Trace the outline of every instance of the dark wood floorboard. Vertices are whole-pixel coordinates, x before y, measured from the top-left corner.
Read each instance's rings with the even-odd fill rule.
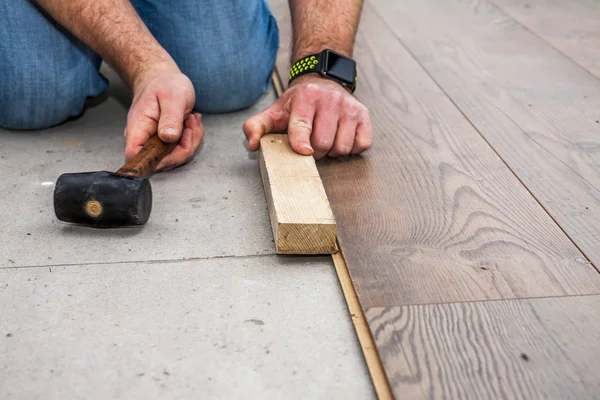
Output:
[[[600,81],[487,1],[477,0],[407,0],[400,2],[373,1],[369,3],[394,31],[397,39],[402,41],[420,63],[473,124],[589,259],[600,268]]]
[[[600,296],[583,296],[542,299],[377,308],[368,309],[366,314],[395,397],[399,399],[471,399],[475,400],[496,399],[561,399],[597,399],[600,392],[598,373],[600,367],[600,319],[596,317],[600,308]]]
[[[562,52],[591,73],[600,78],[600,0],[529,0],[525,1],[519,0],[490,0],[505,12],[526,27]]]
[[[594,112],[600,110],[600,93],[593,77],[571,61],[487,3],[471,0],[442,5],[430,0],[398,1],[366,1],[355,52],[359,67],[358,98],[371,110],[376,145],[363,156],[317,163],[336,218],[342,251],[390,385],[398,399],[592,398],[598,393],[600,348],[596,314],[600,301],[600,287],[600,275],[564,231],[562,227],[592,256],[600,254],[590,246],[599,240],[597,176],[590,176],[599,163]],[[290,20],[285,0],[275,0],[273,8],[280,24],[282,49],[277,64],[285,77],[289,59]],[[542,64],[553,65],[550,72],[540,70]],[[408,38],[409,53],[400,39]]]
[[[460,112],[402,47],[393,33],[370,9],[365,8],[355,52],[360,68],[360,87],[356,94],[371,111],[376,145],[365,156],[346,160],[320,162],[319,167],[338,225],[340,243],[362,307],[552,296],[598,292],[600,277],[584,257]]]

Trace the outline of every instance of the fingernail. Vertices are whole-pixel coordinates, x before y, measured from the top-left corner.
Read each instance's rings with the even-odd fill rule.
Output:
[[[304,143],[300,146],[303,148],[311,152],[313,152],[314,151],[312,147],[308,144],[306,143]]]
[[[173,127],[166,127],[168,128],[164,128],[161,133],[164,135],[171,136],[176,136],[178,133],[177,129]]]

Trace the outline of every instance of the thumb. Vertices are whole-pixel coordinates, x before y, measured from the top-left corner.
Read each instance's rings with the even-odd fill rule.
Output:
[[[280,97],[278,100],[261,112],[255,115],[246,121],[243,126],[243,130],[248,142],[248,147],[250,151],[254,151],[258,150],[260,143],[260,138],[267,133],[284,131],[287,127],[289,115],[283,108],[284,101]]]
[[[159,98],[160,114],[158,125],[158,134],[161,140],[167,143],[177,142],[181,136],[183,128],[183,123],[187,116],[186,113],[186,103],[182,96],[164,96],[166,97]]]

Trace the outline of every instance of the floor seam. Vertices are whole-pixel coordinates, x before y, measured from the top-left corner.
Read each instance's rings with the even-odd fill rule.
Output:
[[[401,307],[418,307],[425,306],[448,305],[460,304],[479,303],[507,302],[537,300],[563,298],[574,298],[585,297],[600,296],[600,290],[596,293],[592,293],[556,295],[543,296],[523,297],[492,299],[450,301],[444,302],[427,302],[419,303],[401,304],[379,305],[371,305],[365,308],[365,310],[370,309]]]
[[[584,66],[567,54],[562,50],[536,32],[534,31],[510,13],[503,8],[503,7],[496,3],[496,0],[487,0],[490,4],[506,16],[517,23],[519,26],[547,45],[562,56],[580,68],[595,79],[600,80],[600,76],[595,75],[595,73],[589,70]]]
[[[141,260],[120,261],[108,262],[69,263],[50,264],[40,265],[8,266],[0,267],[0,270],[11,269],[40,268],[65,267],[70,266],[85,266],[96,265],[100,266],[105,265],[134,264],[141,264],[139,263],[152,264],[198,261],[220,259],[251,258],[259,258],[279,255],[275,253],[263,253],[265,254],[243,255],[226,255],[220,256],[198,257],[171,259]]]

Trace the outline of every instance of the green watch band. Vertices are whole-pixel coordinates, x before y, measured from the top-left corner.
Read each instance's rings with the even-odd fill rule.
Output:
[[[289,78],[290,82],[294,79],[305,74],[315,72],[320,72],[320,68],[319,64],[323,65],[322,58],[322,53],[319,54],[311,55],[297,61],[291,68],[289,74]]]
[[[356,68],[356,62],[352,59],[335,52],[328,48],[320,53],[306,56],[294,63],[289,72],[289,83],[299,77],[309,73],[317,73],[326,78],[335,81],[353,93],[356,88],[357,77]]]

